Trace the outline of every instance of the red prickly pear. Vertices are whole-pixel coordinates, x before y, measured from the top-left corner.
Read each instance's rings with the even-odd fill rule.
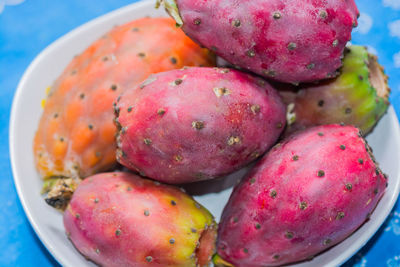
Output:
[[[274,147],[235,189],[223,213],[220,225],[217,245],[218,253],[222,259],[236,266],[246,267],[263,266],[278,266],[307,259],[342,241],[356,230],[369,216],[384,193],[387,182],[386,177],[378,167],[370,148],[360,134],[358,129],[352,126],[327,125],[311,128],[293,135],[281,144]]]
[[[268,148],[274,144],[285,126],[285,107],[276,91],[262,79],[234,70],[219,68],[186,68],[152,75],[140,85],[122,95],[115,107],[119,129],[117,158],[121,164],[144,175],[157,180],[169,183],[178,183],[191,182],[209,179],[230,173],[242,167],[264,153]]]
[[[128,173],[116,172],[114,173],[104,173],[89,177],[80,183],[74,194],[70,203],[64,214],[64,223],[67,234],[75,246],[84,256],[102,266],[108,267],[119,266],[169,266],[173,267],[208,266],[215,249],[216,227],[213,217],[207,210],[182,191],[171,186],[162,185],[157,182],[150,181]]]
[[[353,27],[357,26],[357,18],[359,14],[354,0],[304,0],[300,1],[286,0],[249,0],[245,1],[217,0],[200,1],[194,0],[158,0],[158,3],[162,3],[170,14],[182,28],[185,33],[197,42],[212,50],[231,63],[245,69],[278,81],[294,83],[315,81],[336,76],[336,71],[341,65],[341,59],[345,45],[351,38],[351,32]]]

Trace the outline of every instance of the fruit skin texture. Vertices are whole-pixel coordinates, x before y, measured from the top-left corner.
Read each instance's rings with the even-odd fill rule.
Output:
[[[289,118],[288,126],[285,131],[285,134],[304,129],[312,126],[343,122],[347,125],[353,125],[361,129],[363,134],[368,134],[386,112],[389,105],[389,99],[390,90],[387,84],[387,77],[383,71],[383,67],[377,63],[377,57],[369,54],[366,48],[362,46],[350,46],[345,54],[343,65],[337,78],[317,84],[307,84],[301,85],[297,92],[285,91],[279,91],[285,103],[291,105],[288,109]]]
[[[369,216],[384,193],[387,178],[376,165],[370,148],[359,134],[359,130],[352,126],[327,125],[311,128],[296,134],[272,149],[234,190],[227,205],[224,210],[219,228],[217,245],[218,253],[222,258],[236,266],[276,266],[311,258],[320,252],[342,241],[360,226]]]
[[[264,80],[238,71],[220,68],[185,68],[152,75],[140,85],[123,94],[116,105],[117,124],[119,125],[118,147],[117,158],[121,164],[150,178],[171,184],[205,180],[231,173],[257,158],[276,142],[285,125],[285,107],[276,91]]]
[[[265,77],[288,83],[310,82],[336,76],[336,71],[341,65],[341,59],[344,47],[351,38],[351,32],[353,27],[357,26],[357,17],[359,13],[353,0],[325,0],[306,0],[302,1],[288,0],[250,0],[235,2],[228,0],[210,0],[206,1],[186,0],[159,0],[182,27],[186,34],[197,42],[214,51],[229,62],[242,68],[256,73]]]
[[[160,184],[129,173],[116,172],[99,174],[86,178],[77,188],[67,209],[64,214],[64,226],[69,237],[75,246],[84,256],[102,266],[183,266],[206,266],[215,250],[216,226],[212,215],[192,198],[177,188]]]
[[[98,172],[110,169],[116,164],[116,145],[115,140],[116,128],[113,122],[113,109],[112,104],[116,97],[142,80],[152,73],[178,68],[189,65],[198,66],[215,66],[215,57],[206,50],[201,48],[191,40],[180,30],[176,29],[175,22],[169,18],[142,18],[114,28],[86,49],[82,54],[75,57],[53,85],[46,101],[43,114],[34,141],[34,153],[37,167],[41,176],[45,178],[58,177],[85,177]]]

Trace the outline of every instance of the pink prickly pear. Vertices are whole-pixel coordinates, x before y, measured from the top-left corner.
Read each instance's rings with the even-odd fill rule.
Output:
[[[336,76],[336,71],[341,65],[341,59],[345,45],[351,38],[351,32],[353,27],[357,26],[357,17],[359,13],[353,0],[304,0],[300,1],[284,0],[249,0],[245,1],[217,0],[200,1],[194,0],[157,0],[164,5],[167,10],[189,37],[197,42],[211,49],[229,62],[268,78],[291,83],[308,82]]]
[[[378,167],[370,148],[360,134],[358,129],[352,126],[327,125],[312,128],[294,135],[271,150],[235,189],[222,215],[217,246],[220,257],[236,266],[246,267],[263,266],[276,266],[307,259],[342,241],[357,229],[369,216],[384,193],[386,185],[386,177]]]
[[[123,94],[116,105],[116,121],[119,127],[118,150],[117,156],[120,163],[151,178],[168,183],[176,183],[191,182],[214,178],[237,170],[261,155],[276,142],[285,125],[285,107],[276,91],[262,79],[234,70],[218,68],[185,68],[152,75],[141,84]]]

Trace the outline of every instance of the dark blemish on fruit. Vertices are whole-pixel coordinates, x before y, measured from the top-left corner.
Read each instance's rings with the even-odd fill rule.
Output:
[[[307,209],[308,205],[307,202],[303,201],[302,201],[299,206],[301,210],[303,210]]]
[[[165,114],[166,111],[164,109],[160,108],[157,112],[157,114],[161,116]]]
[[[120,236],[122,232],[120,231],[122,230],[118,229],[115,231],[115,234],[116,236]]]
[[[282,16],[280,12],[276,11],[275,13],[274,11],[273,17],[276,21],[277,20],[281,18]]]
[[[285,237],[288,239],[292,239],[294,235],[293,232],[286,231],[288,232],[285,233]]]
[[[235,144],[240,143],[240,141],[241,141],[239,137],[235,137],[233,136],[229,138],[227,143],[228,143],[229,146],[231,146]]]
[[[213,90],[216,96],[219,98],[222,96],[225,96],[230,95],[231,91],[224,87],[215,87],[217,88],[213,88]]]
[[[287,47],[288,47],[288,49],[292,51],[296,49],[297,48],[297,44],[292,42],[290,42]]]
[[[174,82],[175,85],[179,85],[182,84],[183,80],[181,79],[176,79]]]
[[[175,155],[177,156],[174,156],[174,160],[177,162],[181,162],[183,159],[183,157],[179,155]]]
[[[255,57],[256,54],[255,53],[254,49],[251,49],[246,52],[247,56],[251,57]]]
[[[192,124],[192,128],[197,129],[195,130],[200,130],[204,128],[204,122],[202,121],[193,121]]]
[[[259,113],[261,108],[260,107],[259,105],[252,105],[251,108],[252,113],[255,114]]]
[[[150,139],[146,138],[144,140],[144,144],[149,145],[151,145],[152,141]]]
[[[338,212],[337,217],[336,215],[336,220],[340,220],[344,218],[345,214],[344,212]]]
[[[198,25],[202,24],[201,23],[201,19],[200,18],[196,18],[195,20],[194,18],[193,24]]]
[[[322,19],[326,19],[328,15],[327,12],[328,11],[322,10],[321,10],[319,14]]]
[[[237,28],[241,26],[241,24],[240,20],[236,19],[232,21],[232,26],[233,26]]]
[[[347,183],[345,186],[345,187],[347,191],[351,191],[353,186],[352,185],[351,183]]]

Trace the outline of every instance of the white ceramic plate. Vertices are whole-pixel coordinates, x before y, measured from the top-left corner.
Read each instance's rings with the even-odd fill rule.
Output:
[[[45,88],[52,84],[73,57],[82,51],[91,43],[114,26],[144,16],[165,16],[164,10],[154,10],[154,0],[136,3],[123,8],[96,19],[80,27],[56,41],[42,52],[32,63],[26,71],[18,87],[13,103],[10,124],[10,149],[13,173],[15,182],[20,199],[31,224],[46,247],[63,266],[93,266],[94,264],[87,261],[79,254],[68,240],[64,232],[62,221],[62,214],[46,204],[40,194],[42,182],[35,169],[32,148],[32,142],[42,111],[40,103],[45,97]],[[389,185],[385,194],[379,203],[370,220],[348,239],[310,261],[294,266],[337,266],[344,262],[359,250],[375,233],[389,214],[398,196],[400,181],[399,173],[400,149],[400,135],[397,118],[394,111],[391,107],[388,112],[368,139],[383,170],[389,174]],[[231,191],[231,187],[246,171],[242,170],[228,178],[213,182],[213,189],[216,193],[209,192],[195,198],[210,210],[218,220]],[[198,185],[192,187],[189,191],[201,191],[202,187]]]

